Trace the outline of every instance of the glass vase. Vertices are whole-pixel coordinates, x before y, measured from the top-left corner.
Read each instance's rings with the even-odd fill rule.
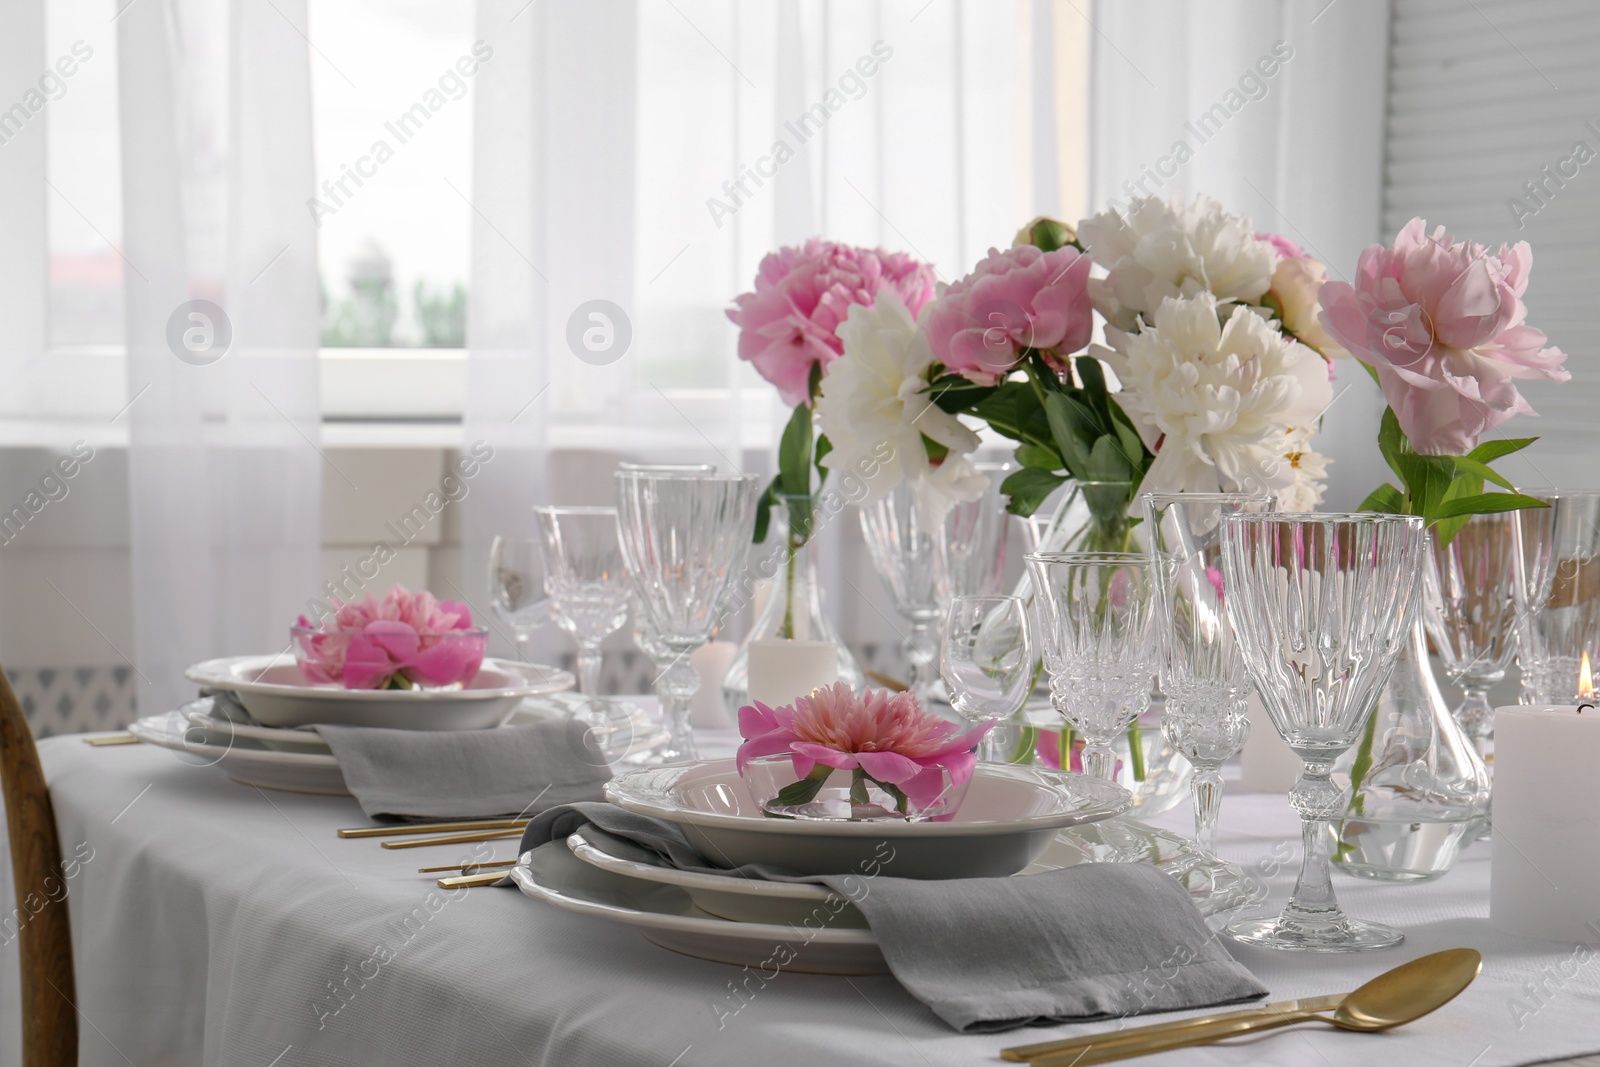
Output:
[[[1342,756],[1334,771],[1350,778],[1351,789],[1343,818],[1337,825],[1333,862],[1347,874],[1384,881],[1417,883],[1445,875],[1485,823],[1489,810],[1489,783],[1485,765],[1443,698],[1430,665],[1424,628],[1418,617],[1361,738]]]
[[[770,639],[832,642],[838,654],[837,678],[859,693],[865,686],[865,678],[857,662],[842,641],[824,609],[814,553],[814,508],[817,497],[781,497],[772,509],[767,541],[758,547],[753,569],[765,582],[769,593],[759,606],[754,623],[736,651],[723,680],[722,695],[730,717],[736,722],[739,708],[749,703],[749,649],[752,641]]]
[[[1147,547],[1129,511],[1134,502],[1131,482],[1069,482],[1048,518],[1033,516],[1027,526],[1029,552],[1123,551],[1144,552]],[[1133,812],[1143,819],[1168,810],[1185,800],[1194,767],[1167,742],[1161,730],[1163,700],[1157,694],[1149,709],[1113,747],[1117,760],[1116,781],[1133,793]],[[1012,763],[1048,762],[1039,752],[1040,731],[1047,730],[1057,737],[1062,721],[1051,704],[1047,678],[1039,671],[1040,685],[1021,713],[996,727],[993,744]],[[1030,578],[1025,570],[1014,591],[1031,606],[1034,593]]]

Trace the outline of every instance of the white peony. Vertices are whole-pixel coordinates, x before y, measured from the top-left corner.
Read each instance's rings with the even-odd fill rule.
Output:
[[[1220,299],[1257,303],[1270,287],[1278,254],[1270,242],[1257,237],[1249,217],[1229,214],[1214,200],[1198,195],[1190,206],[1154,197],[1134,199],[1126,216],[1113,210],[1079,222],[1078,237],[1095,262],[1109,271],[1104,279],[1090,279],[1090,295],[1095,307],[1113,326],[1125,331],[1135,330],[1141,315],[1146,323],[1164,299],[1210,293]]]
[[[1109,364],[1123,386],[1117,399],[1156,456],[1142,484],[1146,491],[1260,491],[1282,495],[1294,489],[1297,503],[1319,492],[1308,484],[1323,475],[1323,458],[1303,450],[1310,430],[1332,399],[1326,363],[1314,350],[1284,336],[1260,314],[1237,313],[1220,322],[1218,300],[1207,291],[1191,297],[1163,300],[1140,333],[1106,330],[1115,350],[1097,348],[1094,353]],[[1290,432],[1304,429],[1304,438]]]
[[[845,353],[829,365],[815,409],[820,428],[833,446],[823,463],[832,471],[853,472],[864,480],[868,491],[862,505],[881,499],[904,480],[911,482],[920,515],[930,524],[939,523],[958,502],[979,499],[989,483],[966,456],[979,446],[979,435],[934,404],[926,372],[935,361],[925,337],[902,301],[887,292],[878,294],[875,306],[853,305],[837,331]],[[923,435],[950,451],[938,467],[929,462]]]

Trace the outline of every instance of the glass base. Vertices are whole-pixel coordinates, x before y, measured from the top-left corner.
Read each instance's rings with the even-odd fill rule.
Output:
[[[1366,819],[1347,817],[1341,824],[1333,858],[1335,869],[1352,876],[1395,883],[1415,883],[1437,879],[1452,870],[1461,849],[1471,842],[1480,820],[1435,821],[1423,819]]]
[[[1281,915],[1273,918],[1242,920],[1228,924],[1223,930],[1227,935],[1245,944],[1290,951],[1323,952],[1350,952],[1386,949],[1400,945],[1405,937],[1403,932],[1387,925],[1348,918],[1327,922],[1293,919]]]

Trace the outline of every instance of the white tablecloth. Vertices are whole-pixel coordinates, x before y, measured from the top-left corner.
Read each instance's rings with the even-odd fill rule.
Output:
[[[972,1037],[954,1034],[887,977],[856,979],[781,973],[746,1002],[733,999],[734,968],[679,956],[648,943],[632,929],[566,914],[505,889],[477,889],[446,895],[415,868],[459,860],[471,845],[386,852],[371,841],[336,839],[334,829],[365,822],[353,800],[257,791],[152,746],[93,747],[69,736],[40,744],[66,853],[93,854],[69,884],[84,1065],[234,1064],[267,1067],[304,1065],[603,1064],[673,1067],[720,1064],[811,1067],[996,1064],[1000,1047],[1074,1032],[1075,1027]],[[1487,923],[1488,844],[1479,843],[1441,882],[1390,887],[1340,877],[1336,885],[1349,912],[1404,927],[1409,940],[1397,951],[1319,958],[1235,947],[1236,953],[1280,998],[1345,990],[1405,959],[1447,947],[1475,946],[1486,954],[1485,973],[1467,993],[1432,1017],[1386,1035],[1348,1034],[1317,1026],[1261,1037],[1240,1048],[1188,1050],[1154,1061],[1173,1064],[1281,1064],[1497,1067],[1600,1051],[1600,964],[1572,947],[1499,935]],[[1282,796],[1230,795],[1222,808],[1223,852],[1259,875],[1281,905],[1299,860],[1297,823]],[[16,944],[0,945],[0,1064],[16,1064]],[[0,872],[0,924],[11,912],[9,872]],[[1189,819],[1182,807],[1157,821],[1182,829]],[[501,841],[493,851],[509,857],[514,843]]]

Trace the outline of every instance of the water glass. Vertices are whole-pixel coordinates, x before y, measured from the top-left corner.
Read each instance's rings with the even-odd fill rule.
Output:
[[[1302,762],[1302,771],[1288,798],[1301,816],[1304,857],[1292,898],[1279,917],[1232,922],[1225,930],[1241,942],[1281,949],[1340,952],[1392,947],[1405,939],[1398,929],[1347,917],[1338,905],[1331,882],[1332,823],[1345,811],[1345,792],[1330,779],[1335,760],[1361,736],[1413,625],[1412,609],[1428,539],[1421,517],[1366,513],[1353,515],[1232,514],[1226,518],[1223,533],[1223,582],[1226,609],[1246,664],[1273,725]]]
[[[520,538],[508,536],[495,536],[490,549],[488,567],[488,582],[492,605],[496,613],[512,630],[520,660],[527,661],[527,646],[532,637],[549,619],[549,599],[545,587],[546,570],[541,538]]]
[[[614,508],[541,506],[534,509],[543,534],[547,569],[546,586],[551,598],[551,611],[561,629],[573,637],[578,647],[577,661],[580,692],[587,696],[598,696],[603,655],[600,647],[605,637],[626,623],[629,587],[618,537],[617,514]]]
[[[1225,614],[1222,569],[1222,529],[1225,516],[1243,513],[1265,513],[1274,510],[1274,498],[1263,494],[1178,493],[1146,495],[1143,499],[1146,534],[1152,551],[1172,564],[1158,573],[1161,686],[1166,698],[1162,727],[1168,742],[1196,768],[1190,785],[1194,806],[1197,844],[1213,856],[1223,787],[1220,764],[1240,750],[1250,730],[1246,710],[1251,683],[1234,631]]]
[[[1115,775],[1115,760],[1111,744],[1148,707],[1155,683],[1156,655],[1154,616],[1158,608],[1155,573],[1171,564],[1145,553],[1080,552],[1031,554],[1026,557],[1035,592],[1032,610],[1055,708],[1084,739],[1083,766],[1086,774],[1111,780]]]
[[[948,610],[940,664],[952,708],[970,724],[1008,719],[1023,707],[1033,687],[1035,653],[1025,600],[1018,596],[955,596]],[[992,729],[985,738],[979,757],[986,761],[999,762]]]
[[[622,553],[648,621],[671,660],[658,678],[657,689],[670,737],[660,756],[666,763],[697,758],[689,725],[689,703],[701,683],[689,659],[692,652],[708,641],[726,597],[743,575],[753,533],[757,486],[752,479],[739,475],[632,470],[615,473]]]

